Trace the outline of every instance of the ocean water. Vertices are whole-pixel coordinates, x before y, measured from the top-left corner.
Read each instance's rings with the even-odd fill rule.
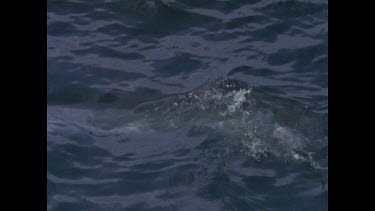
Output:
[[[125,211],[168,210],[176,211],[207,210],[242,210],[247,211],[282,210],[328,210],[328,4],[326,0],[47,0],[47,210],[94,210]]]

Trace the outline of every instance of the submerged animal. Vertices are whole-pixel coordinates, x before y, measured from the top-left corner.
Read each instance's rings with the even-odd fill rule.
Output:
[[[187,135],[191,137],[205,135],[209,137],[219,137],[225,140],[226,148],[223,152],[243,153],[256,159],[261,159],[265,157],[277,157],[308,162],[317,169],[326,169],[313,160],[312,154],[305,149],[314,140],[310,137],[297,129],[304,129],[305,126],[316,127],[316,125],[307,125],[315,122],[308,115],[298,116],[296,111],[291,111],[290,115],[283,114],[288,110],[283,110],[281,115],[268,107],[266,101],[271,99],[263,100],[255,96],[251,87],[245,82],[232,79],[220,79],[211,82],[206,86],[190,92],[139,105],[134,111],[123,114],[121,111],[108,109],[103,111],[69,110],[65,112],[64,119],[74,123],[77,127],[98,135],[121,134],[125,135],[136,134],[147,134],[151,137],[155,132],[187,131]],[[51,119],[46,121],[48,125],[47,133],[54,133],[58,127],[52,125],[57,122]],[[300,128],[292,128],[290,122],[300,124]],[[50,115],[63,112],[50,109]],[[274,103],[279,103],[276,99]]]

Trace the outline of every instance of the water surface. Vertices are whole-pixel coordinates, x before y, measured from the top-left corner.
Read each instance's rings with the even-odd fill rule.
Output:
[[[309,0],[278,1],[274,0],[103,0],[47,0],[47,210],[285,210],[327,210],[328,198],[327,168],[328,162],[328,106],[327,1]]]

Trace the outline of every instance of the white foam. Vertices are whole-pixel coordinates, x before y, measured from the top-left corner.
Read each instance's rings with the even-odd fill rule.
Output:
[[[251,93],[251,90],[242,89],[238,91],[234,94],[233,104],[229,105],[228,108],[228,112],[231,113],[232,113],[238,110],[242,105],[242,104],[246,99],[245,95]]]

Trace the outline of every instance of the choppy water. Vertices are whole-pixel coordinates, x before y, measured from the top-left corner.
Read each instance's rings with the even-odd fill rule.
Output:
[[[327,22],[328,16],[327,1],[309,0],[292,1],[256,0],[124,0],[111,1],[47,0],[47,210],[54,210],[290,210],[327,210],[328,200],[328,117]]]

